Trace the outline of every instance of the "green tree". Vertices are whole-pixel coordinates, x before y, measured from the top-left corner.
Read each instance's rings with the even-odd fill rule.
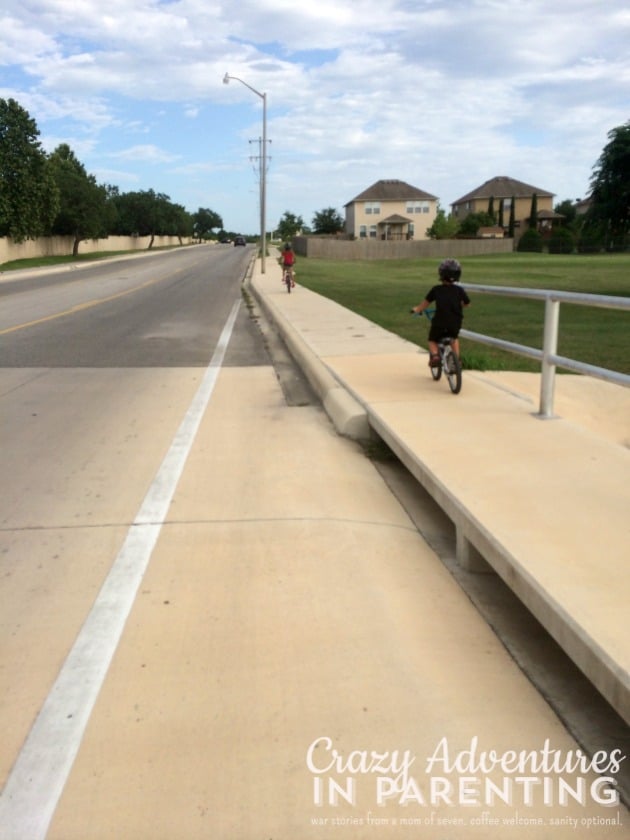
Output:
[[[603,150],[595,166],[591,180],[591,206],[587,214],[585,225],[591,237],[599,234],[607,250],[621,250],[627,247],[630,230],[630,121],[624,125],[614,128],[608,134],[609,141]]]
[[[108,224],[110,220],[107,189],[103,186],[98,185],[94,177],[86,172],[85,168],[67,144],[61,144],[51,154],[49,158],[52,173],[59,192],[60,200],[59,211],[55,219],[52,230],[55,234],[73,236],[73,255],[77,256],[81,240],[94,239],[109,235]]]
[[[335,234],[344,230],[344,220],[338,211],[330,207],[315,213],[312,222],[313,230],[315,234]]]
[[[522,252],[534,252],[541,253],[543,250],[543,238],[539,231],[535,228],[529,227],[518,240],[517,251]]]
[[[515,231],[515,198],[513,195],[511,199],[509,220],[508,229],[508,236],[514,239]]]
[[[39,133],[36,123],[25,110],[13,99],[0,99],[0,236],[8,236],[17,242],[49,233],[57,212],[59,199],[58,192],[50,170],[49,163],[38,139]]]
[[[469,213],[462,221],[459,228],[459,234],[463,236],[473,237],[477,235],[477,232],[480,227],[492,226],[494,222],[491,216],[486,212],[479,212],[475,213]]]
[[[534,193],[531,200],[529,220],[529,225],[530,229],[537,229],[538,224],[537,209],[538,198],[536,193]]]
[[[122,235],[150,236],[149,250],[153,245],[155,236],[164,235],[177,235],[176,225],[169,196],[151,190],[124,193],[118,196],[116,203],[118,214],[118,228],[116,232]]]
[[[193,217],[182,205],[174,203],[169,203],[166,209],[165,230],[165,235],[174,235],[178,237],[180,245],[183,244],[183,238],[193,237],[194,223]]]
[[[499,203],[498,226],[504,228],[504,200],[500,198]]]
[[[459,221],[451,214],[447,217],[445,211],[438,205],[436,217],[432,225],[427,229],[426,234],[429,238],[438,240],[454,238],[459,228]]]
[[[565,217],[561,225],[568,227],[571,227],[576,218],[577,213],[575,203],[570,199],[566,199],[554,206],[554,212],[555,212]]]
[[[197,239],[206,239],[211,238],[214,229],[223,229],[223,221],[220,215],[214,211],[208,208],[200,208],[193,215],[193,228],[194,234]]]
[[[492,218],[494,224],[495,221],[496,223],[496,219],[494,207],[494,196],[490,196],[488,204],[488,208],[487,212],[490,217]]]
[[[573,235],[568,227],[560,226],[553,230],[548,242],[548,249],[550,254],[572,254],[575,248],[575,241]]]
[[[304,225],[302,217],[289,212],[290,211],[285,211],[277,226],[277,231],[279,238],[285,241],[290,241],[299,233],[303,231]]]

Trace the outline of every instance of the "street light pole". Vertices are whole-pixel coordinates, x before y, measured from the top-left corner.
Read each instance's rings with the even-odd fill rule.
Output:
[[[243,80],[237,77],[230,75],[226,72],[223,78],[223,83],[228,85],[230,80],[234,80],[238,81],[262,99],[263,105],[262,156],[261,154],[260,215],[261,261],[261,273],[265,274],[266,242],[266,171],[267,127],[266,108],[267,98],[266,93],[261,93]]]

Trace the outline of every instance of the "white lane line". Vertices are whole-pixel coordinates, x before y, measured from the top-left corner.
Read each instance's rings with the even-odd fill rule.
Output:
[[[204,377],[134,520],[118,555],[82,628],[16,760],[0,798],[0,840],[44,840],[78,751],[95,702],[106,675],[168,511],[175,490],[216,383],[232,333],[240,304],[239,300],[234,304]]]

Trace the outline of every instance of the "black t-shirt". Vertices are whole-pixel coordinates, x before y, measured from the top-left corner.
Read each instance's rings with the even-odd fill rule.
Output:
[[[460,325],[463,318],[463,305],[471,302],[464,288],[454,283],[443,283],[434,286],[426,296],[426,299],[436,305],[436,311],[433,321],[442,324],[455,324]]]

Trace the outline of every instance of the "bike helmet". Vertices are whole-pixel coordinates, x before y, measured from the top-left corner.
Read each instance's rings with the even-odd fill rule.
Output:
[[[287,242],[284,246],[284,250],[287,251],[291,250],[291,245],[288,243]]]
[[[450,282],[456,282],[460,279],[462,271],[460,263],[454,259],[445,259],[439,266],[438,273],[441,280],[446,280]]]

